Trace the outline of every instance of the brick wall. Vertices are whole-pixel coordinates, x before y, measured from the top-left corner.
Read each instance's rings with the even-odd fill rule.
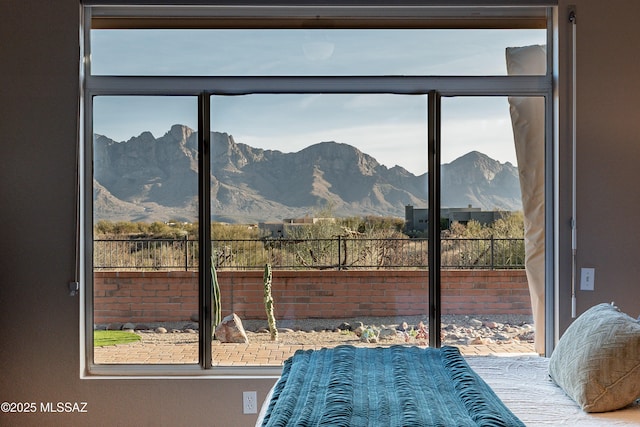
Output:
[[[428,313],[428,271],[275,271],[273,273],[272,291],[276,316],[281,319],[308,318],[332,318],[365,316],[422,315]],[[94,274],[94,323],[130,322],[134,323],[188,321],[198,310],[198,275],[194,272],[102,272]],[[444,270],[442,274],[442,314],[532,314],[525,270]],[[262,271],[218,271],[223,315],[234,312],[244,319],[264,318]]]
[[[161,321],[168,322],[189,320],[192,314],[197,313],[198,309],[198,275],[194,272],[102,272],[94,274],[94,323],[127,322],[140,323]]]

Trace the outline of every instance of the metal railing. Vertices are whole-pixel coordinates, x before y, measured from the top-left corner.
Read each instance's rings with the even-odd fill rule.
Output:
[[[94,269],[102,270],[142,269],[151,270],[198,270],[198,240],[185,239],[106,239],[94,240]]]
[[[275,269],[419,269],[428,267],[428,239],[395,238],[391,239],[353,238],[339,236],[331,239],[299,239],[217,240],[212,242],[212,252],[217,269],[262,269],[267,262]],[[186,239],[122,239],[94,240],[94,270],[100,271],[132,269],[157,270],[198,270],[198,241]],[[516,238],[442,238],[441,243],[441,267],[447,269],[524,269],[524,240]]]

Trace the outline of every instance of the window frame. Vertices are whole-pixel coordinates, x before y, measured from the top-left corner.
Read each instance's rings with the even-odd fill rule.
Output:
[[[211,291],[210,252],[210,205],[207,174],[210,170],[209,145],[210,95],[358,93],[420,94],[429,96],[430,118],[437,118],[434,123],[429,123],[430,163],[436,159],[432,152],[438,137],[439,98],[443,97],[464,96],[540,96],[545,98],[545,152],[546,222],[545,239],[547,312],[546,335],[547,351],[553,348],[553,318],[554,238],[554,203],[556,189],[554,174],[554,70],[556,66],[554,43],[554,32],[557,9],[546,2],[539,6],[523,7],[472,7],[468,8],[417,6],[358,7],[354,6],[174,6],[102,6],[99,1],[85,2],[82,11],[81,119],[82,185],[83,200],[81,210],[83,228],[81,249],[82,293],[84,297],[81,308],[81,376],[85,378],[132,377],[188,377],[210,375],[217,378],[274,377],[279,375],[281,367],[213,367],[211,357],[211,303],[208,297]],[[93,363],[93,274],[92,137],[93,97],[111,95],[178,96],[194,96],[198,98],[199,169],[200,244],[199,305],[200,322],[199,361],[192,365],[102,365]],[[248,76],[96,76],[91,74],[90,49],[90,33],[93,25],[112,28],[183,28],[188,25],[194,28],[297,28],[312,18],[317,26],[339,25],[357,28],[517,28],[528,25],[544,25],[547,30],[547,71],[545,75],[517,76]],[[438,269],[430,269],[430,298],[439,300]],[[435,315],[430,320],[430,328],[440,327],[439,310],[429,308]],[[436,174],[430,174],[430,188],[439,189]],[[432,329],[430,335],[436,339],[429,345],[439,346],[439,333]],[[429,212],[439,211],[439,203],[435,198]]]

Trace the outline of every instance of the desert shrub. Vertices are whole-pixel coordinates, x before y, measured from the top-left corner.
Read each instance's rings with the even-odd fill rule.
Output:
[[[172,239],[181,239],[185,237],[196,239],[198,234],[198,223],[189,223],[172,220],[165,222],[156,221],[151,223],[139,222],[116,221],[100,220],[94,226],[94,234],[96,238],[150,238],[159,239],[163,238]]]
[[[524,238],[524,217],[521,211],[513,213],[506,213],[503,217],[498,219],[491,224],[480,224],[478,221],[472,220],[465,224],[457,222],[452,223],[450,227],[443,232],[443,237],[460,238]]]
[[[251,225],[243,224],[232,224],[215,222],[211,224],[211,235],[213,240],[231,240],[254,239],[259,239],[261,236],[261,231],[257,226],[250,224]]]

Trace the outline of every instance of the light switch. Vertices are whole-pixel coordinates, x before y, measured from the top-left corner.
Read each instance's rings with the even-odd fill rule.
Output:
[[[594,291],[594,282],[595,268],[582,268],[581,271],[580,289],[584,291]]]

